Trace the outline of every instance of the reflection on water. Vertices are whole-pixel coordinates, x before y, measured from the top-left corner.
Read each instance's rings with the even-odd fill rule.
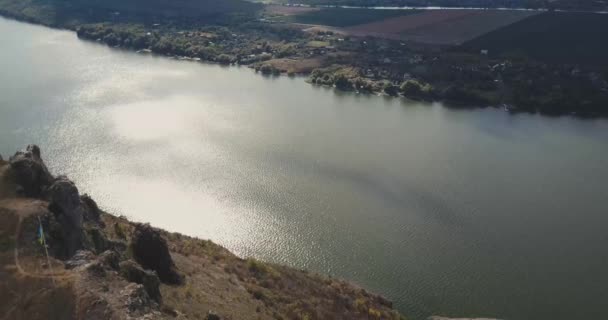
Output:
[[[516,319],[583,319],[603,314],[607,293],[608,270],[606,201],[608,122],[522,115],[510,116],[498,110],[455,111],[433,104],[349,93],[336,93],[328,88],[309,86],[300,78],[263,78],[246,68],[228,68],[134,54],[76,40],[74,33],[46,29],[0,19],[3,48],[0,54],[0,152],[5,155],[28,143],[39,143],[54,173],[66,173],[107,210],[172,230],[211,239],[244,256],[252,256],[350,279],[395,301],[398,308],[413,319],[423,319],[434,312],[456,316],[479,315]]]

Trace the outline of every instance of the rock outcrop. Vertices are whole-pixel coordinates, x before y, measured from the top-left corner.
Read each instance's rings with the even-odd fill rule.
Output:
[[[78,250],[84,248],[83,239],[84,241],[83,228],[83,209],[78,190],[73,182],[64,176],[59,176],[54,180],[45,193],[50,202],[50,209],[56,216],[62,226],[65,251],[66,257],[71,257]]]
[[[143,285],[134,283],[131,283],[125,287],[120,293],[121,300],[124,301],[124,306],[132,313],[137,313],[142,314],[149,313],[155,304],[151,299],[145,290]]]
[[[157,273],[161,281],[168,284],[179,284],[183,283],[183,276],[178,273],[169,251],[166,240],[161,236],[160,232],[153,228],[148,224],[139,224],[135,226],[135,231],[131,240],[131,248],[135,260],[145,268],[153,270]]]
[[[143,285],[145,289],[149,296],[157,302],[161,303],[161,295],[159,287],[160,285],[160,279],[154,271],[145,270],[135,262],[131,260],[127,260],[119,263],[120,274],[128,281]]]
[[[25,196],[32,197],[37,197],[41,195],[45,187],[51,184],[53,178],[41,158],[40,148],[35,145],[28,145],[25,149],[17,152],[16,154],[9,158],[9,163],[13,174],[17,184],[21,186]]]

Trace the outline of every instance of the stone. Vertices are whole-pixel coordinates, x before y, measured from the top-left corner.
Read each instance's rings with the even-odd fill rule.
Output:
[[[144,286],[144,288],[150,297],[160,304],[161,301],[160,284],[160,280],[157,275],[154,271],[149,271],[142,268],[135,262],[131,260],[126,260],[119,264],[120,273],[127,281],[140,284]]]
[[[120,266],[119,267],[119,262],[120,258],[117,252],[110,250],[108,250],[99,255],[98,260],[103,263],[103,265],[115,270],[119,270]]]
[[[131,247],[134,258],[143,268],[155,271],[162,282],[170,284],[182,284],[184,280],[182,275],[178,273],[169,251],[168,246],[165,239],[161,236],[160,232],[153,228],[148,224],[137,224],[131,240]]]
[[[108,240],[101,230],[95,227],[96,228],[92,228],[86,229],[86,233],[87,233],[90,240],[88,246],[92,246],[96,253],[100,253],[110,249],[110,244]]]
[[[83,211],[78,190],[73,182],[64,176],[58,176],[48,188],[45,193],[50,202],[49,209],[57,216],[58,220],[62,227],[64,243],[63,244],[65,253],[68,257],[72,255],[78,250],[84,248],[83,221]]]
[[[28,145],[25,150],[19,151],[9,158],[10,168],[16,183],[22,187],[24,195],[28,197],[37,197],[41,195],[45,187],[49,185],[52,182],[53,178],[40,156],[40,148],[35,145]]]
[[[85,265],[89,263],[95,259],[95,255],[90,251],[86,250],[78,250],[71,258],[64,263],[66,269],[72,269]]]
[[[145,290],[143,285],[134,283],[129,283],[124,289],[119,292],[120,300],[125,302],[125,307],[131,312],[136,312],[147,313],[153,308],[157,307],[157,304],[152,300],[150,298]]]
[[[84,268],[89,274],[99,277],[105,277],[106,273],[106,270],[104,265],[101,261],[97,260],[95,260],[85,265]]]
[[[61,211],[60,213],[68,217],[71,223],[81,228],[83,220],[83,212],[79,193],[77,188],[74,183],[65,176],[59,176],[54,180],[46,192],[52,206],[54,206]]]
[[[81,203],[83,207],[83,217],[84,221],[94,223],[104,227],[104,223],[101,220],[101,211],[96,202],[87,194],[83,194],[85,195],[80,196]]]
[[[209,310],[207,315],[205,319],[208,320],[221,320],[221,318],[218,314],[211,310]]]

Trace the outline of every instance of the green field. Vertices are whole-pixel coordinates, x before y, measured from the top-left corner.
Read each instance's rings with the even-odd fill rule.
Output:
[[[523,54],[538,60],[553,63],[583,64],[593,66],[600,66],[608,68],[608,15],[591,13],[573,13],[553,12],[534,16],[500,29],[494,31],[472,40],[464,44],[463,48],[476,51],[483,49],[488,49],[491,55],[514,54]]]
[[[417,13],[421,10],[391,10],[369,9],[358,9],[336,8],[327,8],[318,11],[310,12],[289,17],[291,22],[308,24],[334,26],[335,27],[345,27],[379,21],[389,18]]]

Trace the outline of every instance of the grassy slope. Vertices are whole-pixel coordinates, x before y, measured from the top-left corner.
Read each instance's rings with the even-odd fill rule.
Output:
[[[186,285],[180,286],[160,285],[165,307],[176,310],[191,319],[202,319],[208,310],[214,310],[227,319],[295,319],[322,320],[326,319],[405,320],[397,311],[392,310],[390,302],[357,286],[342,280],[327,277],[279,265],[262,262],[251,258],[243,259],[236,256],[224,248],[212,242],[161,230],[162,235],[167,239],[170,250],[178,269],[186,275]],[[103,218],[107,226],[104,231],[112,239],[128,239],[133,230],[133,224],[125,219],[104,213]]]
[[[385,299],[350,283],[275,264],[265,263],[251,258],[245,259],[240,258],[213,242],[159,230],[166,240],[179,272],[185,275],[185,283],[181,285],[161,284],[162,302],[161,313],[152,314],[148,313],[146,319],[175,319],[179,315],[178,319],[205,319],[208,311],[212,310],[226,320],[235,319],[252,320],[275,319],[323,320],[321,319],[401,320],[406,319],[392,308],[392,304]],[[83,269],[62,269],[62,262],[51,258],[53,269],[42,267],[46,261],[43,251],[36,239],[38,225],[36,216],[50,215],[48,202],[31,198],[15,197],[15,193],[3,192],[0,196],[0,269],[0,302],[0,315],[8,319],[55,320],[85,319],[90,320],[127,319],[127,311],[122,290],[129,284],[117,272],[89,273]],[[126,244],[132,236],[135,224],[125,219],[102,213],[105,226],[99,230],[109,239]],[[0,159],[0,190],[15,190],[15,185],[8,164]],[[85,229],[98,227],[85,224]],[[123,252],[119,254],[130,256],[130,251]]]
[[[380,21],[388,18],[413,14],[421,12],[417,10],[380,10],[358,9],[332,8],[328,8],[319,11],[309,12],[302,14],[291,16],[290,21],[297,23],[323,25],[338,27],[345,27],[368,23],[376,21]]]
[[[489,33],[465,43],[462,48],[470,50],[488,49],[492,55],[496,55],[512,53],[522,53],[539,60],[556,63],[584,64],[608,67],[608,43],[607,39],[608,21],[608,15],[588,13],[557,13],[546,13],[528,18],[516,23]]]

